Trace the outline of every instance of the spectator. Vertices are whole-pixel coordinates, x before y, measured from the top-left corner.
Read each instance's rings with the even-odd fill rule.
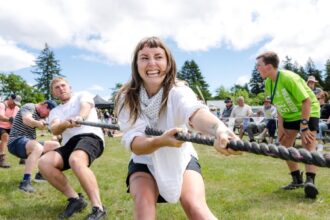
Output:
[[[104,122],[107,124],[111,124],[109,123],[110,115],[110,114],[108,110],[106,109],[105,108],[103,116],[104,120]]]
[[[19,95],[11,94],[8,98],[7,100],[2,103],[0,103],[0,152],[0,167],[3,168],[10,168],[10,163],[9,165],[6,161],[6,156],[7,146],[9,138],[10,129],[11,129],[14,118],[19,110],[19,106],[21,105],[21,98]]]
[[[307,84],[309,88],[313,91],[317,98],[319,98],[319,96],[322,91],[322,89],[318,87],[316,87],[316,85],[318,82],[313,75],[310,75],[307,80]]]
[[[256,66],[262,78],[265,79],[265,90],[268,96],[270,94],[272,104],[276,105],[278,113],[278,134],[280,144],[287,147],[292,147],[299,131],[300,132],[302,145],[305,149],[311,152],[316,150],[316,132],[318,128],[320,113],[320,107],[316,97],[312,90],[308,87],[306,83],[299,75],[287,70],[282,70],[278,68],[279,64],[279,58],[277,54],[273,52],[265,52],[256,58],[257,61]],[[305,196],[307,198],[315,199],[318,193],[315,183],[316,170],[316,166],[305,164],[306,174],[306,180],[303,184],[303,178],[297,162],[290,161],[286,161],[292,177],[292,182],[286,186],[281,188],[285,190],[291,190],[304,186]]]
[[[257,116],[252,118],[251,119],[247,126],[246,131],[248,135],[250,143],[251,142],[255,142],[254,137],[254,135],[258,133],[262,133],[263,131],[266,127],[266,121],[264,117],[263,118],[264,114],[261,110],[257,112]],[[264,142],[266,142],[264,138],[261,140]]]
[[[230,97],[225,98],[225,102],[224,100],[226,106],[225,107],[222,113],[221,120],[226,124],[228,124],[229,118],[234,107],[232,101]]]
[[[271,100],[270,97],[268,97],[264,100],[264,104],[263,107],[261,111],[262,111],[265,118],[265,122],[266,126],[259,136],[258,137],[259,140],[263,140],[263,142],[267,142],[265,138],[265,136],[268,132],[269,136],[269,143],[273,143],[273,141],[275,137],[275,135],[277,124],[276,119],[277,121],[277,111],[275,106],[271,104]]]
[[[327,104],[329,96],[327,92],[323,91],[322,91],[318,98],[320,106],[320,117],[319,130],[317,136],[318,141],[319,139],[319,143],[317,147],[318,151],[322,151],[323,150],[323,146],[320,142],[324,139],[324,136],[323,135],[325,130],[330,129],[330,105],[328,102]]]
[[[221,115],[221,109],[220,108],[216,108],[216,115],[219,119]]]
[[[244,103],[244,97],[241,96],[237,98],[237,106],[234,107],[231,113],[230,117],[236,118],[235,119],[235,127],[238,128],[239,128],[239,137],[241,140],[247,127],[250,121],[251,116],[253,115],[252,108],[248,105]]]
[[[30,103],[24,105],[18,112],[15,118],[12,128],[10,132],[8,146],[9,152],[16,156],[20,158],[26,159],[23,180],[20,182],[19,187],[20,190],[31,193],[35,191],[35,190],[31,184],[31,175],[33,170],[36,166],[41,155],[46,152],[53,150],[59,147],[59,143],[55,141],[48,141],[38,142],[36,139],[36,128],[41,129],[46,129],[46,124],[44,120],[49,114],[49,113],[56,105],[55,101],[48,100],[41,103],[36,104]]]

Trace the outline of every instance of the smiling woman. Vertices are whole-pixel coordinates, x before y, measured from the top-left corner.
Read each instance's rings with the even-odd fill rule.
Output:
[[[217,219],[210,210],[206,202],[204,183],[197,154],[191,143],[177,140],[174,136],[181,130],[190,127],[202,133],[216,136],[215,147],[218,151],[227,155],[233,153],[225,148],[229,140],[237,138],[220,120],[209,111],[207,106],[198,101],[195,93],[181,81],[176,80],[176,65],[171,53],[163,42],[158,37],[150,37],[140,41],[135,49],[132,64],[132,78],[118,93],[116,101],[118,120],[123,133],[122,143],[132,152],[132,157],[129,163],[126,183],[129,191],[134,199],[134,219],[156,219],[156,202],[163,202],[177,203],[179,199],[188,219]],[[158,129],[168,130],[160,136],[152,137],[145,135],[144,130],[148,125]]]

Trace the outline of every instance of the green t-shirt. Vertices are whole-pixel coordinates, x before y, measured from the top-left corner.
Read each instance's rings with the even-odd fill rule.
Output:
[[[301,120],[302,104],[303,100],[309,97],[311,101],[311,108],[310,117],[320,117],[320,106],[318,101],[315,95],[311,89],[307,85],[305,81],[297,74],[293,72],[286,70],[279,70],[280,75],[279,76],[277,85],[275,93],[273,100],[273,104],[276,105],[278,111],[282,117],[284,121],[292,121]],[[270,78],[266,78],[265,85],[266,93],[269,97],[271,94],[271,90],[274,90],[275,84]]]

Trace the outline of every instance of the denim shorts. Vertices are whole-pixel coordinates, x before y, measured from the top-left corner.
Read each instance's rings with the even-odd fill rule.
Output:
[[[32,140],[26,137],[22,136],[17,138],[12,142],[8,146],[8,151],[12,154],[20,158],[25,159],[29,156],[27,154],[26,151],[26,146],[27,142]],[[42,145],[44,145],[44,142],[38,142]]]
[[[136,172],[143,172],[148,173],[151,175],[152,175],[146,164],[134,163],[133,160],[130,160],[128,167],[128,172],[126,180],[127,190],[128,194],[129,192],[129,179],[132,174]],[[188,164],[186,168],[186,170],[193,170],[201,174],[201,167],[197,159],[193,156],[191,156],[191,159]],[[160,195],[159,194],[157,201],[157,203],[166,203],[166,200]]]

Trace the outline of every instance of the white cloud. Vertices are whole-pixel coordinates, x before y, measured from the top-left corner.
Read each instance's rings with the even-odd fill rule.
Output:
[[[243,86],[250,81],[251,75],[242,75],[244,76],[240,76],[237,80],[235,84],[235,85],[239,85]]]
[[[93,85],[86,90],[91,91],[96,91],[94,92],[104,91],[105,90],[104,87],[103,87],[99,85]]]
[[[246,1],[234,0],[230,1],[220,0],[183,0],[179,1],[173,0],[164,1],[160,0],[149,1],[145,0],[136,1],[130,0],[123,1],[107,0],[74,0],[68,1],[34,0],[26,1],[12,0],[10,1],[0,1],[0,37],[14,42],[27,48],[41,49],[46,41],[52,47],[59,47],[68,45],[89,51],[96,57],[102,57],[110,63],[124,64],[129,63],[134,46],[142,37],[154,35],[175,41],[180,49],[187,51],[205,51],[213,48],[226,47],[236,50],[241,50],[262,43],[260,51],[269,50],[274,50],[283,56],[288,55],[295,58],[299,63],[303,63],[311,56],[315,62],[323,63],[330,55],[330,15],[327,11],[330,7],[330,1],[324,0],[278,0],[272,1],[254,0]],[[16,57],[8,52],[7,56]],[[19,51],[25,51],[15,46]],[[21,64],[17,68],[25,66]]]
[[[14,42],[4,40],[0,35],[0,61],[1,59],[0,66],[0,71],[11,71],[30,66],[34,64],[34,60],[35,58],[33,54],[27,52],[22,49],[18,48]]]

